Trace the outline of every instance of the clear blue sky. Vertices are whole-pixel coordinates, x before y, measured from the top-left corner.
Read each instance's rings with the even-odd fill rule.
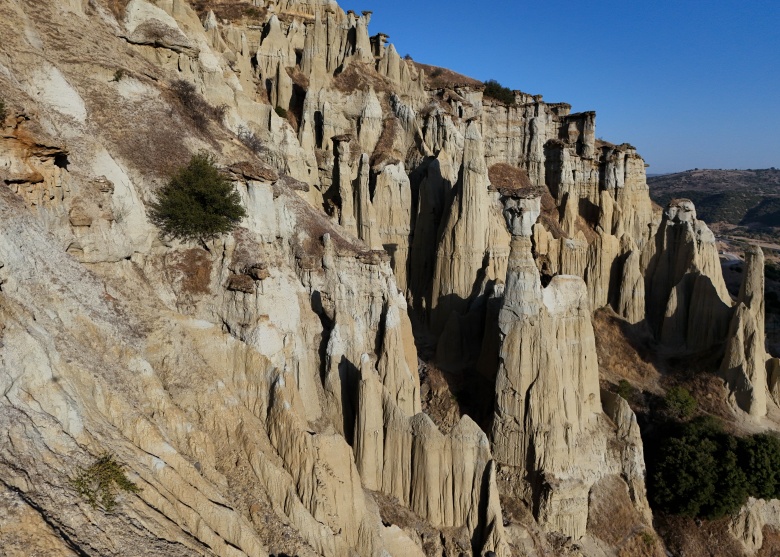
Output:
[[[409,53],[416,61],[443,66],[481,80],[492,78],[511,88],[544,95],[546,102],[570,102],[574,111],[597,110],[597,136],[615,142],[633,143],[650,166],[648,173],[663,173],[695,168],[755,168],[780,167],[780,0],[514,0],[485,2],[456,0],[339,0],[343,9],[373,10],[370,33],[387,32],[401,55]]]

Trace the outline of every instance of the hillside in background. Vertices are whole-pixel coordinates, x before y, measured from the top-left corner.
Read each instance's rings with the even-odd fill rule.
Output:
[[[671,199],[686,198],[694,202],[699,218],[711,223],[719,222],[753,228],[780,227],[780,170],[773,168],[754,170],[716,170],[696,169],[678,173],[647,177],[651,196],[655,202],[665,207]]]

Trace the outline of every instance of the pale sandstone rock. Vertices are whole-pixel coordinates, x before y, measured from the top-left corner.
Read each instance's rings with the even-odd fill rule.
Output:
[[[410,253],[412,218],[412,198],[411,185],[403,163],[385,165],[377,176],[373,199],[373,203],[377,218],[378,231],[382,244],[391,257],[391,265],[399,288],[402,292],[406,292],[408,287],[408,273]]]
[[[641,254],[635,249],[629,249],[626,257],[623,263],[623,267],[618,300],[616,311],[630,323],[634,324],[643,320],[645,315],[645,282],[641,272]]]
[[[373,153],[378,142],[383,129],[383,113],[381,105],[372,87],[365,95],[358,123],[358,140],[364,153]]]
[[[770,358],[767,364],[767,372],[769,391],[773,401],[780,406],[780,358]]]
[[[378,226],[376,211],[372,202],[369,187],[370,173],[369,156],[364,153],[361,157],[359,164],[358,186],[355,193],[356,201],[355,205],[358,236],[362,240],[373,250],[382,250],[383,248]]]
[[[604,411],[610,418],[617,428],[617,438],[621,443],[622,454],[617,458],[621,465],[621,475],[627,482],[630,497],[636,509],[640,511],[647,524],[652,524],[652,515],[646,493],[645,480],[646,475],[644,453],[640,429],[634,413],[627,402],[619,395],[602,390],[601,393]]]
[[[479,270],[483,267],[483,261],[487,247],[489,223],[488,214],[487,169],[485,165],[482,140],[476,123],[472,123],[467,130],[464,155],[462,184],[456,196],[444,226],[437,252],[436,265],[433,278],[432,305],[434,311],[432,325],[434,331],[441,331],[451,312],[461,312],[465,307],[465,301],[470,295]]]
[[[729,528],[730,533],[741,543],[748,555],[756,555],[764,543],[763,529],[768,526],[774,528],[780,527],[780,502],[776,500],[768,501],[751,497],[735,517],[731,521]]]
[[[366,356],[363,360],[359,393],[359,410],[355,426],[357,447],[356,453],[363,478],[369,478],[369,489],[382,478],[381,491],[396,497],[416,513],[437,526],[453,527],[466,526],[470,534],[488,550],[500,551],[502,555],[508,555],[495,484],[495,473],[487,438],[474,422],[464,416],[446,437],[436,427],[427,415],[405,416],[395,403],[394,398],[379,382]],[[483,499],[485,492],[488,496],[487,502]],[[385,422],[382,429],[380,419]]]
[[[502,339],[496,388],[497,395],[493,429],[493,446],[497,461],[513,466],[526,467],[532,475],[533,500],[539,501],[537,519],[551,528],[576,538],[584,536],[587,518],[588,477],[592,478],[605,450],[605,439],[595,431],[600,410],[597,360],[586,289],[582,279],[558,275],[544,290],[530,250],[530,239],[515,235],[513,239],[503,305],[498,318]],[[576,479],[570,473],[576,461],[577,470]]]
[[[696,219],[695,207],[689,200],[677,200],[670,203],[664,213],[663,219],[653,242],[648,243],[647,247],[653,254],[645,275],[645,286],[648,321],[658,337],[672,349],[694,351],[708,349],[715,343],[725,338],[732,303],[722,276],[714,235],[704,223]]]
[[[372,56],[367,29],[370,15],[346,14],[330,0],[287,0],[269,3],[268,33],[207,18],[202,25],[186,1],[131,2],[129,36],[153,19],[167,41],[131,47],[141,54],[135,62],[119,48],[116,63],[134,72],[105,93],[122,100],[171,110],[156,84],[179,78],[193,83],[212,105],[227,105],[226,126],[251,129],[265,145],[260,155],[277,169],[313,186],[306,199],[319,209],[337,166],[342,232],[292,191],[257,180],[236,184],[250,213],[240,231],[203,249],[157,242],[142,205],[156,179],[107,143],[104,155],[84,137],[101,133],[100,125],[72,130],[100,110],[91,93],[100,87],[90,66],[73,71],[48,43],[45,63],[24,61],[10,67],[29,95],[40,99],[48,129],[65,129],[74,139],[72,172],[16,155],[8,166],[0,148],[0,165],[26,178],[12,186],[65,249],[111,283],[103,292],[131,309],[143,298],[143,323],[135,331],[154,330],[139,355],[151,361],[151,368],[116,357],[144,381],[127,389],[155,395],[117,394],[68,368],[62,378],[80,386],[61,402],[25,374],[20,382],[72,431],[83,426],[94,438],[111,443],[113,426],[131,441],[116,447],[144,481],[148,505],[162,511],[133,514],[149,533],[147,540],[121,538],[116,547],[134,547],[140,555],[161,553],[157,538],[169,540],[170,553],[260,554],[253,533],[276,529],[227,498],[244,492],[267,495],[271,517],[283,517],[301,546],[267,549],[305,555],[381,554],[385,532],[360,483],[392,495],[436,524],[465,525],[485,550],[507,555],[493,461],[483,433],[465,418],[452,434],[443,437],[419,412],[416,352],[402,294],[408,289],[416,310],[431,310],[442,292],[474,299],[442,319],[462,336],[478,339],[475,347],[447,349],[457,336],[445,335],[438,348],[457,356],[480,348],[486,316],[498,327],[499,313],[485,308],[502,300],[510,242],[494,195],[473,186],[487,186],[486,167],[500,161],[526,169],[534,185],[547,184],[556,196],[568,195],[563,219],[571,237],[555,238],[537,224],[538,200],[518,203],[512,230],[526,237],[533,225],[535,254],[550,258],[546,274],[575,274],[587,279],[587,293],[575,279],[557,277],[546,290],[533,281],[507,289],[510,304],[533,307],[529,319],[545,323],[545,339],[527,331],[542,350],[588,333],[585,316],[594,302],[609,298],[617,258],[629,253],[619,278],[632,293],[640,291],[642,268],[634,265],[653,228],[642,159],[629,146],[609,147],[594,141],[594,114],[569,114],[570,108],[518,93],[516,108],[483,102],[481,92],[459,87],[431,109],[422,75],[390,45]],[[539,505],[545,527],[579,536],[602,440],[596,433],[593,454],[586,454],[587,434],[570,449],[583,466],[555,476],[563,463],[560,437],[587,423],[589,386],[572,386],[566,377],[564,426],[537,390],[556,378],[543,379],[534,391],[533,440],[541,439],[549,420],[550,444],[539,442],[543,470],[554,491]],[[388,164],[369,171],[345,149],[334,159],[329,138],[352,133],[365,152],[378,141],[388,96],[377,87],[372,95],[337,91],[331,85],[338,69],[355,69],[375,80],[373,65],[397,93],[389,103],[398,122]],[[33,445],[52,468],[34,467],[30,478],[13,477],[48,510],[71,504],[69,499],[38,495],[45,476],[60,467],[64,452],[46,452],[53,439],[25,440],[38,424],[12,415],[14,447]],[[273,105],[288,106],[293,90],[287,68],[297,68],[297,51],[301,52],[300,71],[310,80],[299,131],[274,114]],[[605,457],[610,474],[637,474],[631,419],[624,413],[615,422],[626,452],[624,464]],[[100,552],[115,529],[84,510],[64,529],[94,537]],[[116,186],[102,208],[90,202],[85,182],[103,174]],[[590,348],[578,346],[556,359],[578,361],[576,373],[590,377]],[[220,129],[214,138],[226,159],[247,152]],[[24,278],[13,261],[2,269],[3,288],[12,292]],[[160,308],[196,317],[183,323],[147,321]],[[94,394],[113,425],[77,407]],[[390,267],[353,238],[359,235],[372,247],[393,246]],[[142,407],[146,421],[136,428],[121,416],[131,408]],[[408,179],[425,157],[435,158],[422,181]],[[600,226],[603,237],[590,245],[578,226]],[[204,141],[182,130],[181,143],[189,149],[206,148]],[[639,322],[644,312],[624,297],[623,313]],[[32,331],[71,331],[40,318]],[[167,439],[178,458],[162,442],[141,446],[144,436]],[[464,179],[455,210],[453,188],[463,167]],[[102,19],[94,17],[82,21],[88,36]],[[228,290],[223,287],[235,276],[248,287]],[[9,21],[26,21],[27,14],[15,11]],[[469,256],[461,247],[476,243],[478,249]],[[252,484],[233,486],[237,474]],[[270,99],[265,100],[265,79],[271,82]],[[364,369],[362,354],[370,354],[370,369]],[[373,200],[365,192],[376,177]],[[364,408],[357,399],[380,401]],[[106,353],[122,353],[108,341]],[[444,231],[453,236],[437,248]],[[46,366],[25,347],[35,365]],[[367,376],[373,387],[361,393]]]
[[[733,315],[726,342],[725,354],[721,365],[720,372],[726,380],[731,391],[730,399],[733,405],[753,417],[761,417],[766,415],[769,382],[767,373],[768,359],[765,349],[764,320],[764,252],[758,247],[752,247],[746,253],[746,268],[737,303],[736,310]]]

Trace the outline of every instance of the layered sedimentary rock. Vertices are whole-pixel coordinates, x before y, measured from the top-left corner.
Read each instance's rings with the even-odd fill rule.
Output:
[[[598,460],[604,459],[605,441],[597,432],[597,415],[601,412],[597,361],[586,288],[580,277],[558,276],[544,289],[531,252],[530,228],[516,209],[507,211],[508,223],[514,235],[502,305],[498,319],[502,339],[496,383],[496,407],[492,434],[496,459],[502,463],[526,469],[530,476],[530,490],[538,520],[576,539],[584,534],[587,521],[587,496]],[[571,475],[576,465],[577,475]]]
[[[448,435],[443,435],[427,415],[419,413],[411,417],[397,406],[394,396],[379,382],[379,377],[366,354],[362,361],[355,435],[355,450],[358,469],[366,487],[390,495],[436,526],[451,527],[466,527],[475,553],[494,551],[496,555],[509,556],[509,549],[504,537],[500,506],[497,498],[495,472],[487,436],[470,418],[464,416]]]
[[[765,350],[764,319],[765,310],[764,293],[764,255],[760,247],[753,247],[746,252],[746,266],[745,273],[729,329],[724,356],[720,370],[731,390],[733,405],[755,417],[765,416],[767,410],[768,388],[768,357]],[[773,370],[769,370],[770,378]]]
[[[708,349],[721,342],[726,336],[732,303],[723,279],[714,236],[706,224],[697,219],[694,204],[688,200],[675,200],[665,209],[662,220],[653,242],[648,244],[644,258],[649,261],[645,278],[647,318],[657,337],[668,349],[694,352]]]
[[[520,537],[518,524],[505,527],[500,498],[522,499],[547,532],[586,538],[590,500],[608,483],[626,492],[645,526],[652,522],[644,493],[641,441],[632,411],[621,398],[604,393],[602,410],[590,312],[608,304],[634,325],[648,319],[666,347],[693,351],[716,345],[733,329],[723,368],[740,406],[761,415],[759,338],[763,337],[756,255],[737,310],[730,309],[710,233],[684,202],[668,208],[659,228],[647,194],[644,163],[633,147],[596,140],[594,112],[571,114],[569,105],[518,92],[511,107],[483,96],[481,84],[464,78],[440,85],[380,35],[369,35],[370,13],[345,12],[331,0],[213,3],[202,13],[183,0],[132,0],[122,12],[114,1],[4,4],[0,5],[3,62],[0,77],[7,113],[0,135],[0,249],[1,421],[12,442],[0,446],[0,481],[80,552],[102,554],[326,555],[510,554],[510,545],[552,552],[543,536]],[[214,153],[237,189],[249,215],[233,233],[205,242],[179,242],[160,236],[144,208],[167,177],[202,148]],[[444,435],[422,411],[416,340],[431,364],[495,388],[494,423],[464,416]],[[69,478],[104,450],[114,452],[143,492],[123,495],[116,516],[93,510],[70,487]],[[768,375],[772,394],[780,391],[776,360]],[[509,173],[505,183],[489,171],[499,164]],[[95,57],[96,41],[107,54]]]
[[[465,147],[463,159],[462,182],[457,192],[441,234],[433,278],[432,305],[435,311],[433,329],[440,332],[452,311],[458,312],[463,310],[477,279],[477,274],[483,267],[488,244],[488,232],[490,224],[488,195],[483,145],[477,124],[473,122],[467,130],[465,137]]]

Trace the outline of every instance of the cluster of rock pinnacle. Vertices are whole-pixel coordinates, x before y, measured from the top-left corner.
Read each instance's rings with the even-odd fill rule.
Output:
[[[0,543],[10,555],[414,556],[419,555],[549,555],[556,535],[571,555],[616,555],[592,530],[598,498],[622,497],[637,532],[652,531],[652,514],[646,497],[643,446],[635,416],[625,399],[601,389],[592,312],[605,306],[631,326],[647,326],[664,355],[721,354],[719,372],[734,417],[758,429],[774,428],[770,411],[780,403],[780,363],[764,350],[763,254],[752,249],[739,296],[733,301],[722,278],[714,236],[686,199],[655,208],[648,195],[644,162],[632,146],[595,139],[595,115],[517,91],[510,107],[484,96],[479,83],[459,77],[439,85],[379,35],[369,35],[370,13],[344,12],[333,0],[271,0],[209,4],[179,0],[63,0],[56,2],[0,0],[0,89],[6,109],[0,132],[0,492]],[[197,151],[212,152],[234,181],[249,215],[233,233],[204,244],[167,241],[149,221],[146,207],[168,175]],[[445,432],[421,409],[420,346],[428,362],[454,377],[476,377],[491,386],[489,418],[479,423],[465,414]],[[114,455],[141,492],[120,495],[117,509],[107,514],[80,498],[70,479],[105,452]],[[755,553],[762,527],[778,514],[755,503],[733,534]],[[202,126],[177,94],[183,81],[218,115]],[[507,520],[507,500],[527,508],[528,521]]]

